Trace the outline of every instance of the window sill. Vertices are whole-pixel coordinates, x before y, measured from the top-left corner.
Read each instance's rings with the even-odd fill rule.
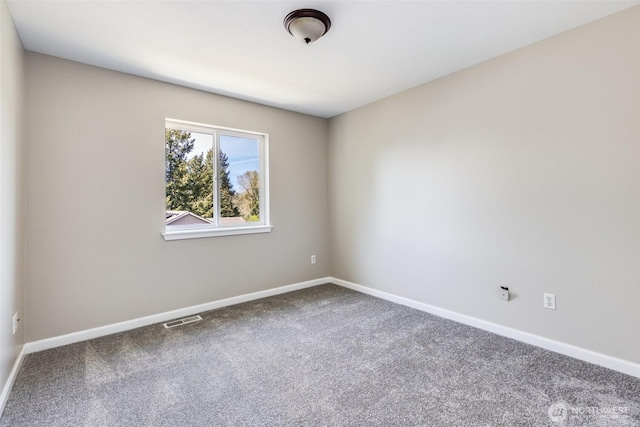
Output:
[[[266,225],[257,226],[209,229],[191,229],[179,230],[165,231],[162,235],[165,240],[176,240],[224,236],[250,234],[265,233],[271,232],[273,226]]]

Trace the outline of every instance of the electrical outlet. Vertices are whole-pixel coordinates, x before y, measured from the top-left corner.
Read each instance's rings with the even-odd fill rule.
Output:
[[[555,294],[544,293],[543,296],[543,306],[548,309],[555,310],[556,308],[556,299]]]
[[[17,332],[19,319],[19,312],[16,312],[13,317],[13,334],[15,334]]]
[[[509,296],[510,298],[508,287],[501,286],[500,289],[500,297],[502,300],[509,301]]]
[[[311,264],[316,264],[316,255],[311,255]]]

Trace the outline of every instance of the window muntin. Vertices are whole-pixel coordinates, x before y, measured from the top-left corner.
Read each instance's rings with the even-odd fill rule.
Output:
[[[176,120],[167,119],[165,126],[165,220],[165,239],[196,237],[270,231],[268,212],[268,176],[267,163],[268,135],[255,132],[243,131]],[[213,233],[200,233],[207,230]]]

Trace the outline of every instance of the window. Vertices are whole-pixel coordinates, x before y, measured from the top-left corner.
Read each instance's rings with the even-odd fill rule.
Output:
[[[164,239],[169,240],[267,232],[271,230],[268,205],[268,135],[256,132],[244,131],[171,119],[167,119],[165,125],[165,226]]]

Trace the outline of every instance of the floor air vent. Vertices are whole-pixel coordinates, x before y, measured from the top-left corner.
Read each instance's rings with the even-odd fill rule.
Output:
[[[194,315],[196,316],[192,316],[167,322],[162,325],[167,329],[187,324],[196,322],[201,321],[203,320],[201,316],[199,315]]]

